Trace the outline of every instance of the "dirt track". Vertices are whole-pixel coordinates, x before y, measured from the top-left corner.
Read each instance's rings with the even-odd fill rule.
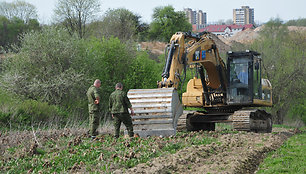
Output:
[[[218,142],[207,145],[194,146],[183,149],[172,155],[159,157],[151,161],[144,164],[140,164],[123,172],[121,169],[114,172],[115,173],[200,173],[198,174],[207,173],[254,173],[256,170],[259,164],[265,157],[267,153],[276,149],[293,134],[295,132],[277,128],[273,133],[268,133],[262,134],[241,132],[237,134],[226,134],[222,135],[217,133],[211,135],[218,138]]]

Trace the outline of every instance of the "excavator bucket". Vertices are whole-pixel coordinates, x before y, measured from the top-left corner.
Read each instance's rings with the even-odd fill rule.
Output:
[[[179,118],[183,112],[183,108],[180,102],[177,91],[173,88],[158,88],[156,89],[133,89],[129,90],[128,94],[128,98],[129,98],[135,113],[132,117],[134,133],[139,134],[140,137],[157,136],[170,136],[176,134],[177,122]]]

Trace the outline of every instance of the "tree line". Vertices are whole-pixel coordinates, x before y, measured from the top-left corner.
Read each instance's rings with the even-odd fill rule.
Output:
[[[63,27],[72,35],[76,33],[80,39],[94,37],[108,37],[113,36],[117,37],[121,40],[139,40],[137,41],[151,40],[168,41],[176,31],[190,31],[193,27],[188,23],[184,12],[176,12],[172,6],[158,7],[154,8],[153,21],[149,24],[141,22],[141,16],[138,15],[124,8],[110,9],[101,15],[100,2],[99,0],[58,0],[53,13],[53,23],[44,27],[55,26]],[[1,46],[7,51],[11,44],[19,44],[21,34],[33,30],[37,31],[41,29],[37,19],[37,12],[36,7],[29,3],[22,1],[15,1],[11,3],[0,2],[0,28]]]

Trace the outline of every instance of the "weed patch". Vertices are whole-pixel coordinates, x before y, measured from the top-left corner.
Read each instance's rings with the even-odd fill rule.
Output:
[[[282,147],[278,149],[274,152],[271,152],[261,165],[259,167],[258,173],[272,174],[273,173],[304,173],[306,170],[305,164],[306,138],[306,133],[304,132],[300,134],[297,134],[292,137],[281,146]]]
[[[0,169],[5,172],[12,173],[25,173],[30,171],[36,173],[42,172],[45,173],[66,173],[83,172],[87,173],[96,172],[109,173],[117,169],[121,169],[124,170],[135,166],[140,163],[145,163],[154,158],[165,155],[175,153],[179,150],[194,145],[208,144],[215,141],[215,138],[211,136],[207,133],[202,131],[200,132],[190,132],[192,133],[179,132],[176,136],[163,138],[159,137],[140,138],[130,139],[126,139],[122,137],[116,139],[110,134],[99,135],[94,141],[85,134],[79,135],[62,136],[58,138],[42,138],[39,145],[35,144],[31,145],[27,149],[24,145],[8,148],[0,159]],[[23,156],[16,155],[23,152]]]

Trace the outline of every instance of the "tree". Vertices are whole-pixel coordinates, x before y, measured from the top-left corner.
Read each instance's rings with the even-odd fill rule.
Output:
[[[26,23],[22,20],[16,17],[14,17],[11,19],[7,19],[6,17],[2,16],[0,16],[0,46],[1,46],[6,50],[7,50],[12,47],[10,46],[13,44],[19,46],[20,40],[20,35],[25,32],[27,32],[33,30],[39,30],[40,28],[38,21],[35,19],[31,19]]]
[[[94,19],[94,18],[100,11],[100,1],[98,0],[58,0],[58,2],[54,11],[55,19],[59,23],[63,24],[70,34],[71,35],[75,32],[77,32],[79,37],[83,38],[87,31],[86,24]]]
[[[15,17],[20,19],[27,23],[32,19],[37,19],[37,10],[35,6],[31,4],[24,1],[15,1],[11,3],[4,2],[0,2],[0,16],[4,16],[10,20],[11,20]]]
[[[218,25],[225,25],[225,20],[223,19],[219,19],[217,22]]]
[[[92,28],[96,31],[95,35],[97,35],[100,37],[110,38],[112,36],[117,37],[122,41],[130,40],[131,39],[135,39],[137,35],[141,28],[141,23],[139,19],[141,18],[141,17],[128,10],[123,8],[118,8],[120,9],[112,9],[107,11],[104,16],[102,20],[92,25]]]
[[[302,18],[301,19],[293,20],[289,20],[287,23],[286,21],[286,25],[291,26],[306,26],[306,18]]]
[[[192,25],[188,22],[186,16],[184,12],[175,12],[173,7],[171,6],[166,6],[164,7],[158,7],[154,9],[153,16],[153,20],[150,26],[149,34],[151,39],[156,39],[162,41],[168,42],[173,34],[179,31],[186,32],[191,30],[192,29]]]
[[[231,19],[227,19],[225,22],[226,25],[232,25],[233,24],[233,20]]]

